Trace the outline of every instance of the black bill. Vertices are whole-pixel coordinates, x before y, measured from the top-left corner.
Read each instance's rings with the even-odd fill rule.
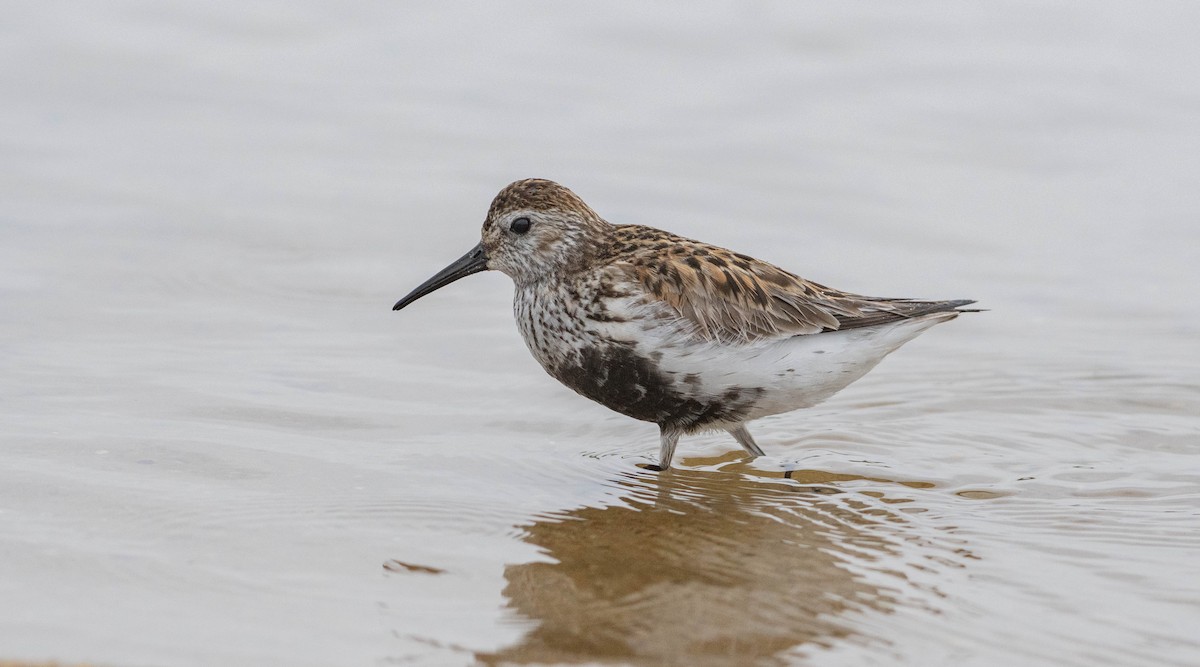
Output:
[[[487,269],[487,257],[481,243],[463,256],[432,277],[396,303],[393,310],[400,310],[420,298],[464,277]]]

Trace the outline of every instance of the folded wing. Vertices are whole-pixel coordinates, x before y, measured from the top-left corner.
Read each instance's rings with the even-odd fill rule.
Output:
[[[631,279],[642,285],[651,297],[670,305],[679,315],[694,324],[701,337],[731,342],[744,342],[879,325],[938,312],[956,311],[971,300],[932,301],[870,297],[843,292],[811,282],[773,265],[748,256],[650,228],[630,225],[618,227],[614,258]]]

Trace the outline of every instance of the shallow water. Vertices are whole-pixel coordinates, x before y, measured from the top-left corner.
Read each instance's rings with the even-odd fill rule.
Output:
[[[1200,12],[1191,4],[1068,3],[860,7],[788,3],[640,6],[381,4],[120,2],[9,7],[0,29],[0,497],[0,658],[133,665],[532,664],[902,664],[1187,665],[1200,663],[1200,313],[1193,305],[1200,272]],[[536,174],[569,184],[611,221],[650,224],[761,256],[823,283],[870,294],[977,299],[989,310],[930,330],[825,406],[759,421],[752,430],[770,456],[747,463],[724,435],[684,439],[679,469],[663,476],[639,468],[658,448],[655,428],[614,415],[557,386],[529,356],[512,325],[507,278],[485,273],[393,314],[391,303],[472,245],[491,195],[508,181]]]

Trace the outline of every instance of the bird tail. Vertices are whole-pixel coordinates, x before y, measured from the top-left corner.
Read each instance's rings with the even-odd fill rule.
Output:
[[[841,320],[839,329],[843,330],[873,326],[899,321],[916,319],[940,314],[939,322],[956,318],[958,314],[972,312],[981,312],[981,309],[968,309],[963,307],[976,302],[968,299],[931,301],[912,299],[892,299],[874,298],[863,314]]]
[[[918,306],[911,311],[904,314],[910,317],[915,317],[928,314],[946,312],[966,313],[971,312],[983,312],[986,310],[977,308],[967,309],[962,307],[976,303],[976,300],[962,299],[958,300],[926,301],[919,301],[911,302],[913,306]]]

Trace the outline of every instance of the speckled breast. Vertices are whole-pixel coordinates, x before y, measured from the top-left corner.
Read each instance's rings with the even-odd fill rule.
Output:
[[[700,430],[711,424],[741,422],[751,410],[761,390],[727,389],[719,397],[701,393],[698,384],[660,368],[661,353],[640,354],[635,343],[606,336],[603,329],[614,321],[590,291],[577,286],[570,290],[560,287],[518,290],[514,304],[514,310],[520,331],[532,354],[549,374],[577,393],[629,417],[684,431]]]

